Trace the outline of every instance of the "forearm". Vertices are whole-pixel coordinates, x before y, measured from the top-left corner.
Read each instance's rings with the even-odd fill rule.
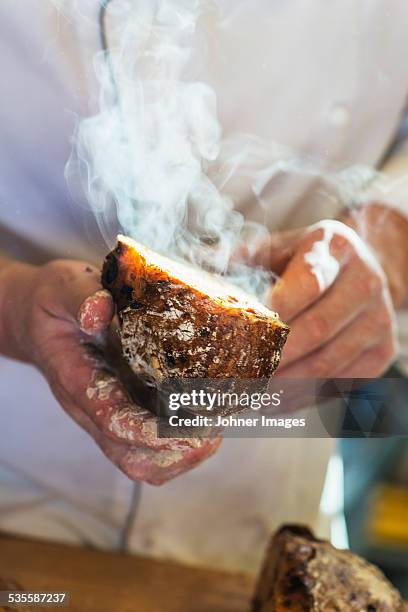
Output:
[[[9,357],[23,361],[31,361],[31,349],[27,325],[28,318],[27,314],[30,308],[30,297],[36,285],[37,268],[31,265],[0,257],[0,353]]]

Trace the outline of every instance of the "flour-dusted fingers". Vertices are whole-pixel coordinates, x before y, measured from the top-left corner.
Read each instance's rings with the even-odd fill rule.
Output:
[[[115,307],[111,295],[107,290],[101,289],[92,294],[83,301],[77,313],[77,318],[81,331],[90,336],[97,336],[101,333],[106,331],[110,324],[114,315]]]
[[[100,289],[99,272],[84,262],[73,262],[61,260],[47,264],[42,270],[33,272],[33,288],[27,326],[27,341],[33,348],[30,353],[31,359],[46,377],[54,394],[66,412],[88,431],[109,458],[132,478],[139,478],[148,482],[162,482],[198,463],[212,453],[220,443],[219,439],[162,438],[158,437],[156,416],[130,399],[122,383],[108,366],[101,352],[92,342],[99,341],[101,332],[107,332],[112,329],[113,303],[109,293]],[[157,453],[164,451],[172,453],[176,450],[178,455],[162,456],[162,460],[154,459]]]
[[[210,457],[216,452],[222,441],[220,438],[197,441],[195,446],[186,447],[174,444],[174,448],[167,450],[154,451],[151,449],[141,449],[131,448],[126,450],[120,449],[120,455],[116,457],[111,457],[114,461],[127,476],[133,480],[142,481],[155,485],[160,485],[192,469]]]
[[[5,296],[14,292],[13,300],[3,299],[0,340],[7,348],[7,355],[31,363],[43,373],[61,407],[82,427],[90,434],[108,457],[131,478],[160,483],[196,465],[212,454],[220,444],[220,438],[158,438],[157,417],[131,400],[120,380],[108,366],[100,348],[100,332],[105,332],[104,352],[109,347],[108,334],[114,326],[112,300],[108,294],[101,291],[98,271],[84,262],[61,260],[38,267],[12,262],[3,270],[0,286]]]
[[[52,344],[49,343],[47,349],[53,357],[48,360],[45,373],[54,393],[62,404],[76,405],[90,418],[105,436],[123,444],[140,446],[153,449],[173,449],[174,439],[159,438],[157,434],[157,417],[149,411],[130,400],[123,386],[114,373],[109,370],[101,357],[98,357],[93,348],[81,343],[76,334],[54,338]],[[179,446],[196,448],[196,441],[189,438],[183,438],[177,441]]]
[[[336,378],[338,373],[355,361],[359,355],[386,339],[389,335],[390,327],[393,323],[392,316],[387,306],[377,299],[338,334],[318,349],[278,370],[277,376],[288,379],[305,378]]]
[[[385,313],[383,319],[387,314],[387,325],[391,320],[391,312],[382,300],[383,285],[380,277],[372,273],[364,261],[357,259],[353,265],[347,266],[341,273],[337,281],[329,291],[322,295],[320,299],[297,317],[291,321],[291,331],[281,361],[281,369],[323,346],[345,329],[358,317],[375,303],[380,313]]]
[[[155,450],[133,446],[129,447],[114,441],[103,434],[90,417],[74,404],[67,404],[65,409],[80,427],[84,429],[93,439],[107,458],[111,461],[127,476],[132,480],[144,482],[155,485],[160,485],[193,468],[212,455],[218,448],[221,443],[221,438],[207,440],[194,440],[194,444],[188,447],[180,445],[176,441],[172,441],[172,447],[168,450]]]
[[[318,300],[321,296],[333,283],[340,272],[341,266],[340,262],[332,252],[332,241],[333,237],[323,226],[307,233],[298,244],[295,252],[282,274],[280,279],[272,289],[268,297],[268,301],[272,308],[278,312],[285,321],[290,322],[303,311]]]
[[[384,275],[380,266],[367,246],[352,229],[338,221],[327,220],[310,227],[298,244],[296,252],[284,271],[279,282],[272,288],[269,298],[272,308],[276,310],[284,320],[290,322],[302,312],[313,304],[335,285],[343,269],[362,261],[370,272],[370,277],[378,279],[377,285],[383,281]]]
[[[298,249],[286,268],[280,281],[272,292],[272,303],[281,315],[290,321],[291,331],[283,353],[278,375],[288,377],[298,375],[322,375],[322,369],[327,377],[334,377],[340,363],[344,364],[348,354],[352,357],[380,339],[378,334],[391,338],[395,337],[396,331],[394,312],[385,274],[371,250],[352,229],[338,221],[323,221],[309,229],[298,245]],[[381,320],[381,329],[370,324],[373,316]],[[365,316],[369,318],[367,324],[359,327],[355,322],[358,318],[361,324]],[[336,351],[322,350],[336,341]],[[374,304],[378,314],[373,315]]]

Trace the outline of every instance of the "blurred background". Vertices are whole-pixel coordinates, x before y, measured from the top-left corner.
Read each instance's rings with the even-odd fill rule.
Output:
[[[368,560],[378,565],[407,599],[408,595],[408,439],[403,436],[369,438],[353,437],[353,424],[355,436],[362,435],[356,423],[348,422],[350,438],[341,440],[340,449],[343,460],[344,494],[344,510],[350,548]],[[389,399],[403,416],[406,411],[408,396],[408,380],[398,368],[392,368],[386,376],[393,378],[395,392]],[[364,406],[364,399],[360,407],[362,411],[373,409]],[[371,386],[381,386],[381,380]]]

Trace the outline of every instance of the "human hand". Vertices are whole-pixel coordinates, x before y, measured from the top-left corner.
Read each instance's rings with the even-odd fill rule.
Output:
[[[380,376],[388,367],[396,356],[396,337],[394,313],[385,275],[374,254],[354,230],[339,221],[327,220],[305,229],[290,232],[273,237],[269,247],[255,263],[267,264],[271,269],[280,273],[280,279],[272,289],[269,298],[271,307],[278,312],[281,318],[290,324],[291,330],[276,376],[288,378],[368,378]]]
[[[5,301],[2,316],[5,325],[9,330],[8,348],[15,344],[14,356],[32,362],[41,370],[62,407],[80,426],[88,432],[109,459],[131,479],[160,484],[190,469],[211,455],[219,447],[220,439],[166,439],[157,437],[157,419],[152,413],[131,401],[120,381],[108,367],[98,346],[103,342],[114,314],[114,306],[109,292],[101,289],[97,270],[86,263],[59,259],[39,268],[24,265],[22,270],[15,269],[14,278],[18,291],[15,300],[18,305],[13,308],[14,299]],[[11,290],[13,273],[6,276]]]

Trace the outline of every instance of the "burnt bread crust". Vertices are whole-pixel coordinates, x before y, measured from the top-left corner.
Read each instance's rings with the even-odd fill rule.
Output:
[[[288,326],[281,322],[276,314],[248,296],[248,302],[243,303],[241,292],[233,287],[204,272],[194,270],[183,264],[171,262],[172,270],[165,265],[167,259],[124,237],[118,237],[118,245],[107,257],[103,265],[102,283],[112,294],[117,306],[121,327],[120,332],[124,356],[135,373],[153,381],[158,381],[168,378],[269,378],[278,365],[283,347],[289,332]],[[218,284],[223,295],[221,299],[206,292],[207,283],[212,291]],[[181,266],[182,274],[178,274],[178,266]]]
[[[399,594],[389,582],[380,570],[349,551],[336,549],[329,542],[317,539],[308,528],[295,525],[285,525],[277,532],[272,539],[267,552],[257,586],[252,608],[252,612],[306,612],[310,611],[325,612],[404,612],[406,606]]]

